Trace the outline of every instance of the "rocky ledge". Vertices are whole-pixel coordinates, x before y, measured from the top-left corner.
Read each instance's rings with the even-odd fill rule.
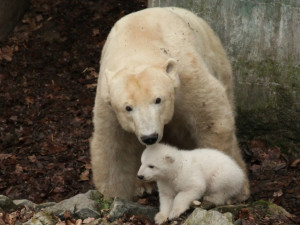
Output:
[[[126,201],[117,198],[113,201],[104,199],[99,191],[91,190],[84,194],[79,194],[69,199],[57,203],[53,202],[49,202],[41,204],[36,204],[26,199],[18,200],[12,200],[5,196],[0,195],[0,224],[6,224],[7,222],[3,220],[5,213],[12,212],[21,208],[32,211],[32,215],[25,221],[13,224],[38,225],[45,224],[49,225],[64,224],[73,224],[77,225],[84,224],[88,225],[113,224],[117,219],[121,218],[125,215],[139,216],[149,221],[153,221],[154,216],[159,210],[155,207],[143,205],[134,202]],[[268,215],[269,218],[280,218],[288,221],[292,216],[283,208],[275,204],[261,200],[250,204],[228,205],[215,207],[207,202],[202,203],[195,201],[192,207],[192,213],[187,216],[189,212],[171,224],[198,225],[237,225],[242,224],[241,219],[245,213],[251,219],[251,213],[253,214]],[[67,218],[70,218],[74,223],[67,223],[61,222]]]

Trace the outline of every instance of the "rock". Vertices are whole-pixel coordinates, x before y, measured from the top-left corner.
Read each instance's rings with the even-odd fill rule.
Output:
[[[115,219],[121,218],[124,214],[133,215],[139,215],[144,216],[152,220],[153,220],[155,215],[158,211],[158,209],[154,207],[141,205],[137,203],[129,201],[122,200],[116,197],[113,203],[111,211],[109,215],[110,217],[108,218],[112,221],[117,220]]]
[[[69,211],[71,215],[75,218],[79,218],[84,219],[90,217],[97,218],[101,217],[100,209],[101,209],[99,205],[96,200],[90,199],[92,198],[96,199],[95,197],[97,191],[90,191],[84,194],[79,194],[69,199],[64,200],[50,207],[47,207],[46,210],[61,218],[65,217],[64,216],[64,211]]]
[[[283,208],[282,207],[264,200],[258,200],[252,204],[252,207],[257,209],[258,208],[262,211],[263,211],[268,214],[272,216],[282,216],[291,217],[291,214],[288,212]]]
[[[0,41],[4,41],[6,37],[14,27],[17,22],[21,19],[26,9],[28,8],[29,4],[29,0],[1,0],[0,3]]]
[[[46,211],[41,211],[33,216],[30,220],[25,223],[22,224],[24,225],[55,225],[57,222],[51,213],[50,213]]]
[[[17,208],[17,207],[11,199],[3,195],[0,195],[0,208],[1,208],[5,211],[16,210]]]
[[[18,200],[13,200],[13,203],[18,206],[26,206],[30,209],[33,210],[35,210],[35,209],[37,205],[37,204],[34,203],[29,200],[25,199],[22,199]]]
[[[288,212],[283,208],[282,207],[275,204],[271,203],[268,208],[268,212],[272,215],[282,215],[287,217],[291,217],[291,214]]]
[[[30,201],[30,200],[25,199],[21,199],[19,200],[13,200],[14,204],[16,204],[18,206],[27,206],[28,208],[37,212],[41,211],[41,209],[53,206],[57,203],[53,202],[48,202],[40,204],[36,204]]]
[[[185,225],[233,225],[232,220],[232,215],[231,213],[227,213],[223,214],[217,211],[213,210],[209,210],[209,211],[199,208],[198,208],[193,211],[193,212],[187,219],[184,224]]]
[[[39,204],[35,206],[35,211],[39,211],[38,212],[45,208],[53,206],[57,203],[55,202],[48,202],[40,204]]]
[[[242,222],[240,218],[238,219],[234,222],[234,225],[242,225]]]

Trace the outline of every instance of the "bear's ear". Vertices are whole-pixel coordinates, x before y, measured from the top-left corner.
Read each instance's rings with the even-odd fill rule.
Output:
[[[106,69],[104,73],[100,78],[101,79],[100,86],[100,94],[104,101],[108,103],[109,101],[110,103],[110,95],[108,79],[110,76],[111,72],[110,71]]]
[[[173,81],[174,87],[179,87],[180,83],[180,82],[177,69],[177,61],[175,59],[171,58],[169,59],[168,59],[165,69],[167,74],[172,81]]]
[[[171,156],[170,155],[166,155],[164,159],[165,159],[165,161],[171,164],[174,163],[175,159]]]

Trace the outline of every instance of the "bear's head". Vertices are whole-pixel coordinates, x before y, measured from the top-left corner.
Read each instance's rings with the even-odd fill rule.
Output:
[[[129,132],[135,133],[139,141],[144,145],[151,145],[157,143],[162,139],[164,126],[166,124],[172,119],[174,111],[175,92],[175,88],[179,86],[179,78],[177,72],[176,60],[172,59],[168,59],[164,65],[160,67],[148,66],[141,66],[134,71],[127,68],[121,70],[116,73],[106,70],[104,78],[102,78],[101,87],[101,95],[105,102],[110,102],[119,122],[123,129]]]
[[[156,145],[149,146],[145,149],[142,155],[141,160],[141,165],[137,175],[138,178],[145,181],[171,180],[177,176],[178,169],[176,152],[173,147],[161,144],[154,144]]]

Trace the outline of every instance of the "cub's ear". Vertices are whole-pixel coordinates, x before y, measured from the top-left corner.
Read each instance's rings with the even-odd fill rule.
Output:
[[[104,101],[108,103],[109,101],[110,103],[110,95],[109,84],[108,80],[110,76],[111,72],[110,71],[106,69],[104,73],[100,75],[100,94]]]
[[[180,83],[179,77],[178,74],[177,65],[177,61],[175,59],[171,58],[169,59],[168,59],[165,69],[167,74],[169,78],[173,81],[174,87],[179,87]]]
[[[171,164],[174,163],[175,159],[171,156],[170,155],[166,155],[164,159],[165,159],[165,161]]]

